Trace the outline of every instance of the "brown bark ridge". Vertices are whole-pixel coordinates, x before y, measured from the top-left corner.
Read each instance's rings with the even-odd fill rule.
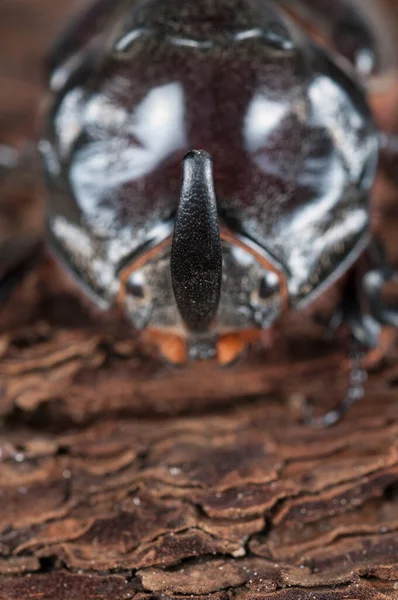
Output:
[[[325,431],[304,426],[299,419],[304,398],[313,398],[321,412],[334,405],[346,389],[346,351],[340,344],[319,340],[319,332],[307,329],[302,317],[285,325],[284,341],[267,352],[258,350],[228,371],[205,365],[186,370],[170,369],[142,347],[112,317],[102,318],[79,300],[50,259],[44,259],[15,292],[0,317],[0,600],[107,600],[187,598],[213,600],[375,600],[398,599],[398,363],[395,351],[382,369],[370,375],[365,396],[335,428]],[[13,78],[37,81],[34,72],[21,73],[21,57],[27,55],[37,64],[45,44],[34,44],[42,30],[55,31],[62,11],[53,0],[4,0],[0,8],[0,30],[13,45]],[[1,184],[0,227],[2,241],[39,225],[34,197],[42,198],[28,174]],[[15,137],[19,142],[33,130],[34,98],[41,96],[35,82],[30,104],[24,96],[23,119],[15,115],[15,130],[2,111],[1,127],[5,139]],[[398,256],[394,210],[378,220],[392,257]],[[387,181],[380,181],[391,208],[397,196]],[[5,62],[1,62],[0,77],[5,80]]]

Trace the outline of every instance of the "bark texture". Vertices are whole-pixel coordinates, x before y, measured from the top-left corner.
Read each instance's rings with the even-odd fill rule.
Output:
[[[15,292],[0,317],[0,600],[144,600],[152,598],[205,598],[209,600],[381,600],[398,599],[398,368],[397,351],[366,383],[366,398],[351,410],[339,425],[327,431],[314,430],[299,423],[302,405],[310,397],[322,413],[339,401],[346,387],[346,352],[340,343],[319,340],[320,330],[310,329],[302,318],[285,323],[283,339],[268,352],[257,350],[231,370],[220,370],[209,364],[187,370],[174,370],[163,364],[124,330],[112,316],[100,317],[78,299],[51,259],[44,259]],[[22,145],[35,128],[36,103],[42,93],[37,70],[46,44],[71,6],[48,0],[4,0],[0,8],[0,40],[11,62],[0,63],[0,78],[6,101],[0,107],[2,139]],[[0,227],[3,241],[27,230],[40,231],[41,191],[34,174],[1,182]],[[396,203],[391,182],[381,178],[387,209],[378,213],[378,225],[392,257],[398,258]],[[22,100],[21,108],[11,100],[14,93]],[[20,83],[27,93],[16,94]]]

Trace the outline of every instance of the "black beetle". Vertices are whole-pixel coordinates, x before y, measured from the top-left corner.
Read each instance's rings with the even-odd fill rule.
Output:
[[[376,173],[382,140],[367,103],[366,80],[383,67],[385,57],[378,47],[377,27],[348,1],[194,0],[97,0],[56,44],[50,60],[49,86],[51,91],[50,114],[39,143],[48,191],[47,229],[51,247],[98,305],[106,309],[118,304],[136,328],[154,333],[163,353],[172,362],[217,358],[221,364],[231,363],[259,332],[272,328],[286,310],[305,310],[366,255],[371,244],[369,200]],[[382,260],[365,269],[343,297],[339,315],[350,327],[354,338],[367,347],[377,347],[383,326],[398,327],[398,312],[383,303],[381,293],[384,283],[396,275]],[[323,422],[330,425],[359,394],[354,386],[341,407]]]

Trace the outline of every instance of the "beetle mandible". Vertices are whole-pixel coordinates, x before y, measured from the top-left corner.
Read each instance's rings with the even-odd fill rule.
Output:
[[[370,251],[370,201],[382,140],[367,102],[366,81],[383,61],[370,25],[348,0],[338,0],[332,9],[320,0],[195,0],[97,0],[56,44],[50,60],[51,107],[39,144],[48,188],[47,230],[51,247],[95,302],[105,309],[118,305],[137,329],[152,333],[167,360],[180,365],[194,359],[217,359],[220,364],[231,364],[262,331],[272,329],[285,312],[307,309]],[[377,346],[384,326],[398,327],[398,313],[382,301],[383,284],[396,276],[381,257],[357,277],[354,292],[343,294],[340,315],[359,342],[369,348]],[[325,49],[322,35],[314,37],[305,22],[308,11],[315,19],[333,51]],[[335,422],[356,394],[347,397],[340,408],[327,416],[323,424]]]

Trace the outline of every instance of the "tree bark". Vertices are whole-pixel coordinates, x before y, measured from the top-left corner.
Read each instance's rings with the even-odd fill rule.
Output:
[[[318,412],[324,412],[341,398],[346,388],[346,349],[339,343],[320,340],[320,331],[297,318],[285,323],[282,340],[268,351],[256,349],[231,370],[219,369],[210,364],[179,370],[166,366],[111,316],[101,317],[79,299],[52,260],[45,257],[15,292],[0,316],[0,600],[116,600],[160,598],[205,598],[211,600],[382,600],[398,598],[398,363],[396,351],[382,369],[370,375],[364,399],[351,409],[340,424],[326,431],[302,425],[300,415],[307,398],[315,403]],[[1,62],[0,79],[7,82],[1,119],[2,140],[20,145],[35,131],[36,110],[41,91],[38,68],[46,43],[70,7],[55,6],[53,0],[6,0],[0,8],[0,36],[11,61],[11,77],[3,76],[7,63]],[[39,232],[42,193],[33,173],[1,183],[0,234],[14,237],[30,229]],[[398,256],[397,224],[390,212],[380,217],[381,229],[391,256]],[[21,84],[20,106],[9,100]],[[25,56],[31,60],[35,70],[21,67]],[[395,194],[391,192],[390,208],[395,206]]]

